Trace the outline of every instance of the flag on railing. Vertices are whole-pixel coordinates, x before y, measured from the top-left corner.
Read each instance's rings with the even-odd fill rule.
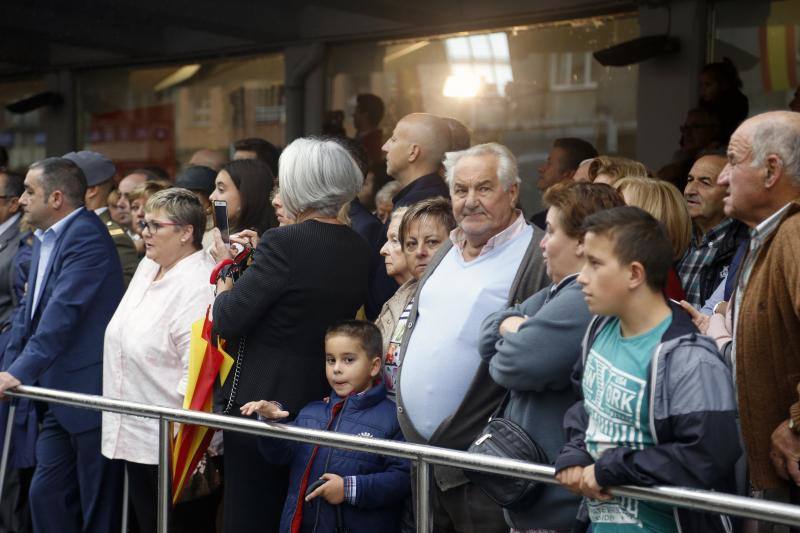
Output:
[[[183,409],[211,412],[215,380],[219,377],[220,383],[224,382],[234,362],[233,358],[216,342],[212,342],[211,333],[213,324],[209,319],[209,309],[204,319],[197,320],[192,326],[188,380]],[[177,502],[182,492],[208,447],[215,430],[202,426],[181,424],[173,445],[171,466],[172,470],[172,483],[173,505]]]

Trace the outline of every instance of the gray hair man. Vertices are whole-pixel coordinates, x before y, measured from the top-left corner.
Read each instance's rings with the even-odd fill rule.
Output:
[[[732,360],[739,401],[741,427],[747,454],[751,484],[757,490],[776,490],[769,497],[799,503],[797,487],[800,483],[800,400],[798,393],[800,382],[800,282],[800,190],[800,114],[783,111],[762,114],[747,120],[732,135],[727,154],[728,162],[719,177],[719,184],[729,187],[724,202],[726,215],[740,220],[751,228],[749,250],[740,267],[731,305],[727,306],[732,315],[733,331]]]
[[[469,446],[501,399],[504,391],[492,381],[478,351],[478,334],[484,317],[505,306],[520,302],[548,284],[539,245],[543,232],[527,224],[521,212],[516,207],[520,181],[515,158],[507,148],[495,143],[488,143],[446,155],[445,166],[457,227],[433,259],[419,284],[402,342],[397,390],[398,415],[406,440],[463,450]],[[433,491],[434,526],[445,530],[471,532],[508,531],[500,507],[492,502],[457,469],[436,467]]]

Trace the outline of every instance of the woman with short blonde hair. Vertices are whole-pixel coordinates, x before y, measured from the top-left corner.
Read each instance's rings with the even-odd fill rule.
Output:
[[[640,162],[624,157],[602,155],[595,158],[589,165],[588,173],[590,182],[603,183],[612,185],[618,180],[627,177],[648,177],[648,172],[646,167]]]
[[[639,207],[646,211],[663,224],[672,244],[674,254],[673,258],[676,262],[682,258],[689,246],[692,236],[691,220],[685,200],[680,191],[671,183],[661,180],[646,178],[630,177],[619,180],[613,186],[623,197],[627,205]],[[686,298],[681,282],[674,265],[669,270],[666,292],[667,297],[680,301]]]
[[[691,241],[692,235],[692,227],[687,205],[682,193],[671,183],[665,181],[647,178],[635,177],[626,177],[616,182],[613,186],[624,197],[626,204],[642,208],[664,224],[673,247],[675,261],[679,260],[685,253]]]
[[[182,407],[187,386],[192,323],[202,318],[214,300],[213,287],[207,282],[215,263],[200,248],[206,219],[204,209],[194,194],[184,189],[171,188],[151,193],[145,204],[142,235],[147,250],[105,332],[103,363],[103,396],[177,408]],[[142,531],[156,531],[156,519],[159,423],[152,419],[103,412],[102,455],[125,464],[131,489],[132,510]],[[187,517],[179,504],[172,518],[180,525]]]

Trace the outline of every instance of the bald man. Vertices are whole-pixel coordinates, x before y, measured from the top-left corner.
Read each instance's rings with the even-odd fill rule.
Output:
[[[800,144],[800,114],[788,111],[779,111],[758,115],[742,123],[732,136],[727,151],[727,162],[718,179],[719,184],[728,188],[724,203],[724,215],[740,220],[750,228],[749,249],[739,268],[735,289],[726,310],[732,312],[733,340],[731,358],[738,396],[741,428],[748,461],[751,486],[756,490],[767,490],[766,498],[800,503],[800,395],[800,274],[800,161],[797,148]]]
[[[393,209],[404,206],[408,206],[425,199],[440,196],[449,199],[449,190],[439,172],[445,152],[450,149],[451,137],[450,128],[444,119],[430,114],[422,113],[415,113],[404,116],[397,124],[389,140],[383,145],[382,150],[386,155],[387,173],[403,187],[393,196]],[[369,290],[365,307],[365,313],[368,319],[375,321],[384,303],[399,289],[397,283],[387,275],[383,261],[379,261],[369,281]],[[386,233],[391,217],[388,217],[377,244],[379,250],[386,241]]]
[[[449,198],[449,190],[439,173],[440,168],[445,152],[449,149],[451,134],[447,122],[441,118],[427,113],[415,113],[404,116],[397,124],[389,140],[383,145],[382,149],[386,156],[388,174],[401,184],[402,188],[394,197],[394,207],[407,206],[424,199],[439,196]]]

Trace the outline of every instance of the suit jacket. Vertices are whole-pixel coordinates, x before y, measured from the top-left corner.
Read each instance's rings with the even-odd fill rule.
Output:
[[[124,281],[124,287],[127,288],[139,264],[139,258],[133,241],[123,228],[111,219],[110,213],[107,209],[98,216],[105,225],[109,233],[112,238],[121,262]]]
[[[30,270],[28,290],[24,299],[24,312],[15,314],[5,358],[8,372],[25,384],[83,393],[102,395],[103,334],[123,294],[121,265],[112,240],[105,226],[93,212],[82,210],[65,227],[54,244],[50,264],[40,281],[37,277],[41,242],[35,240]],[[49,407],[60,424],[71,433],[79,433],[101,426],[100,411],[89,411],[51,403]],[[38,283],[43,284],[35,314],[31,317],[32,298]]]
[[[18,221],[8,228],[0,237],[0,324],[5,323],[18,301],[14,288],[15,270],[13,264],[14,257],[19,247],[20,241],[20,236],[19,219]]]

